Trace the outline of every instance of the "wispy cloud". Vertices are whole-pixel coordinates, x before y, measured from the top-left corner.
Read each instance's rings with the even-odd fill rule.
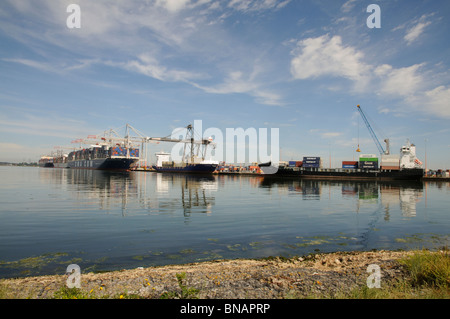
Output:
[[[17,15],[35,23],[37,28],[22,26],[9,19],[0,23],[0,29],[13,31],[13,36],[37,52],[43,58],[34,60],[29,58],[5,57],[4,61],[25,65],[41,71],[61,73],[88,68],[97,65],[123,69],[133,73],[143,74],[163,82],[182,82],[212,94],[231,94],[238,93],[251,95],[257,103],[272,104],[281,104],[281,96],[275,92],[268,91],[262,84],[264,71],[249,75],[237,74],[244,71],[242,66],[254,63],[256,49],[249,44],[234,37],[217,21],[226,19],[236,13],[273,12],[287,5],[291,1],[263,0],[232,0],[228,1],[192,0],[139,0],[131,2],[89,1],[81,0],[77,2],[81,8],[82,20],[80,29],[74,30],[68,29],[65,24],[68,14],[65,9],[71,1],[60,1],[56,6],[53,0],[40,0],[40,10],[34,10],[33,2],[25,0],[20,2],[7,0],[7,5],[14,9]],[[41,46],[51,45],[55,50],[42,51]],[[265,63],[256,63],[259,69],[267,68]],[[68,51],[72,59],[66,59]]]
[[[0,118],[0,132],[19,134],[24,134],[30,136],[49,136],[57,138],[63,137],[66,138],[73,138],[79,136],[83,137],[94,128],[89,127],[85,122],[68,118],[64,118],[59,116],[45,115],[42,116],[30,114],[23,114],[19,117],[15,117],[8,115],[2,115]]]
[[[355,4],[355,2],[358,0],[349,0],[345,2],[341,7],[341,11],[345,13],[347,13],[352,10]]]
[[[431,16],[429,15],[425,15],[421,16],[417,21],[415,21],[414,25],[407,29],[405,34],[404,39],[407,43],[409,45],[416,41],[424,32],[426,27],[430,25],[432,23],[429,21],[425,21]]]
[[[246,12],[252,12],[270,10],[274,9],[275,10],[282,8],[288,4],[292,0],[284,0],[280,1],[278,0],[230,0],[227,6],[236,10]]]

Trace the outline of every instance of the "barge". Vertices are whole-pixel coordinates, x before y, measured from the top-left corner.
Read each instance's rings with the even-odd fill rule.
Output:
[[[347,162],[343,163],[343,168],[322,168],[320,157],[304,157],[302,165],[290,166],[275,164],[270,162],[259,164],[263,175],[270,177],[290,177],[310,179],[359,180],[376,180],[385,181],[400,180],[417,181],[422,180],[424,173],[422,166],[422,162],[416,157],[415,146],[408,141],[400,150],[400,156],[382,156],[381,165],[378,165],[378,158],[371,155],[364,155],[360,156],[361,160],[352,166]]]

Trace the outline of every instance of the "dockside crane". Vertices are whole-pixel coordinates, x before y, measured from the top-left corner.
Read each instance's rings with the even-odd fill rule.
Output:
[[[363,111],[360,106],[361,105],[357,105],[357,108],[367,127],[381,155],[390,155],[389,139],[383,139],[386,144],[386,150],[384,150],[384,149],[377,137],[370,124]],[[359,146],[358,144],[358,150],[356,151],[359,151]]]
[[[216,145],[213,141],[211,137],[207,139],[203,138],[199,140],[195,140],[194,133],[194,128],[192,123],[181,129],[186,129],[186,135],[184,139],[175,139],[168,137],[170,136],[164,137],[152,137],[148,138],[149,140],[156,141],[166,142],[185,143],[183,152],[182,161],[184,162],[189,159],[193,164],[194,160],[194,157],[198,156],[200,151],[202,152],[201,159],[204,160],[206,155],[206,152],[208,145],[211,145],[214,149]],[[191,147],[187,150],[188,143]],[[197,149],[195,153],[195,146],[197,146]],[[203,150],[200,149],[203,145]]]

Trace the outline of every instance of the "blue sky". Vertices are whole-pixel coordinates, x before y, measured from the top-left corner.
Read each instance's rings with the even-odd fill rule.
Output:
[[[393,0],[368,1],[228,0],[191,0],[103,1],[3,0],[0,7],[0,131],[1,161],[37,161],[39,156],[54,150],[54,146],[71,146],[71,140],[129,124],[149,136],[167,136],[176,128],[202,119],[203,129],[214,127],[225,132],[226,128],[279,128],[282,160],[295,160],[307,156],[322,156],[326,167],[339,167],[340,161],[356,159],[358,142],[363,153],[379,153],[356,108],[359,103],[370,119],[381,141],[387,136],[391,142],[391,152],[396,154],[407,138],[416,145],[419,158],[424,162],[426,148],[428,168],[450,168],[450,61],[449,32],[450,2],[446,0],[419,1]],[[67,28],[68,7],[73,2],[81,8],[81,28]],[[371,13],[365,10],[373,2],[381,8],[381,28],[369,28],[365,22]],[[151,151],[159,151],[162,145],[151,145]]]

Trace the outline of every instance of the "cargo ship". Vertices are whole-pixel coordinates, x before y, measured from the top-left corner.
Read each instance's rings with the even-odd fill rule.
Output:
[[[205,160],[207,146],[210,145],[214,146],[212,138],[196,140],[194,138],[194,127],[190,124],[185,128],[187,130],[185,139],[159,138],[148,138],[152,140],[170,142],[185,143],[182,158],[180,162],[171,161],[171,153],[161,152],[156,153],[156,164],[152,167],[156,172],[173,173],[186,173],[209,174],[215,172],[219,165],[219,161]],[[201,157],[197,156],[201,151]]]
[[[38,163],[39,167],[45,167],[50,168],[54,167],[53,161],[53,157],[51,156],[41,156]]]
[[[115,170],[130,170],[139,162],[139,149],[122,146],[118,145],[112,146],[105,144],[103,145],[91,145],[91,147],[78,150],[69,153],[67,159],[67,168],[84,169]]]
[[[62,154],[53,157],[53,166],[56,168],[68,168],[68,155],[66,154]]]
[[[156,153],[157,161],[156,165],[153,167],[156,172],[175,173],[194,173],[207,174],[212,173],[216,170],[218,166],[218,162],[211,161],[207,161],[203,160],[197,163],[193,162],[189,163],[185,162],[176,163],[170,160],[170,153],[158,152],[160,153]]]
[[[416,181],[421,180],[424,174],[422,163],[416,156],[415,149],[415,145],[408,141],[400,150],[400,156],[385,154],[381,154],[381,163],[376,155],[370,154],[360,155],[359,161],[342,161],[342,168],[323,168],[321,158],[319,157],[303,157],[303,161],[292,161],[287,165],[278,164],[274,166],[271,162],[259,164],[263,175],[270,177],[293,177],[315,179],[363,180],[384,180],[388,181],[397,180],[405,180]]]

